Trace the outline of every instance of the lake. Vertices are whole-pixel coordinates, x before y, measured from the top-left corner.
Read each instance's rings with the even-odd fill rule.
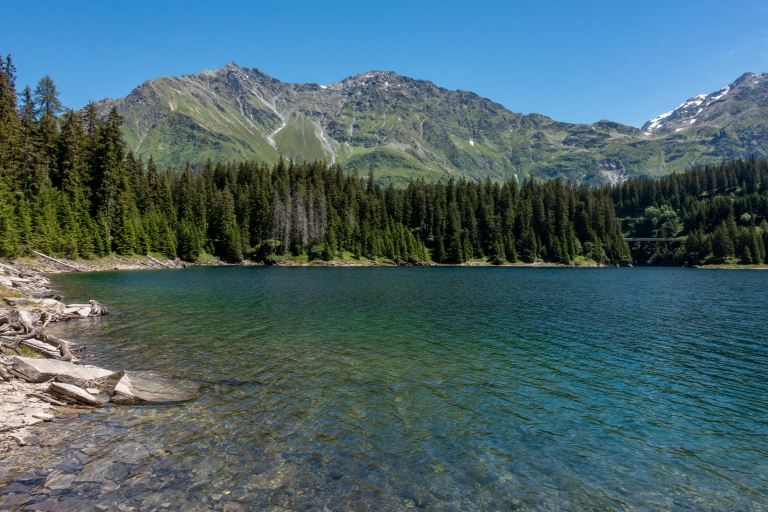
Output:
[[[113,368],[150,370],[201,382],[200,399],[175,406],[113,407],[46,427],[60,430],[61,441],[0,462],[0,495],[27,494],[31,508],[93,508],[265,510],[692,510],[768,510],[768,272],[646,268],[624,269],[439,268],[293,268],[221,267],[168,271],[145,271],[58,275],[53,281],[70,302],[95,297],[114,312],[102,319],[73,322],[57,330],[87,346],[87,362]]]

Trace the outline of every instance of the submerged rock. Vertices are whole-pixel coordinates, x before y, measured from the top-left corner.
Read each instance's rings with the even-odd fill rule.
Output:
[[[146,374],[140,374],[133,372],[126,372],[115,387],[111,402],[122,405],[133,405],[187,401],[193,399],[198,395],[199,387],[194,383],[187,381],[177,381]]]
[[[54,470],[47,478],[44,485],[45,489],[56,490],[61,490],[68,489],[74,482],[76,475],[64,473],[62,471]]]

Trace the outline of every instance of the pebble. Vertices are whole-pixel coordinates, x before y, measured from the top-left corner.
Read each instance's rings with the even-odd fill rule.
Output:
[[[49,476],[46,481],[44,485],[47,488],[53,490],[59,490],[66,489],[70,488],[75,479],[76,475],[63,473],[58,471],[54,471]]]
[[[34,417],[42,420],[46,422],[48,422],[53,421],[55,417],[51,414],[43,412],[42,412],[31,415]]]
[[[30,501],[31,497],[27,494],[6,494],[1,496],[0,497],[0,510],[16,510],[22,508],[22,506]]]
[[[27,426],[31,426],[35,425],[44,421],[44,419],[38,418],[37,417],[33,415],[29,415],[24,418],[24,421]]]
[[[12,438],[17,442],[19,446],[26,446],[27,443],[24,435],[20,433],[13,433],[8,436]]]

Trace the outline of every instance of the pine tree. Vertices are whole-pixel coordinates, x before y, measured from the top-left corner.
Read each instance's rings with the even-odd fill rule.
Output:
[[[445,248],[445,261],[449,263],[460,263],[465,261],[465,253],[463,245],[463,240],[460,222],[460,215],[456,203],[452,203],[448,208],[448,215],[446,227]]]
[[[46,74],[39,82],[35,90],[34,95],[35,110],[38,117],[41,152],[44,160],[43,164],[47,171],[55,170],[58,145],[59,128],[57,116],[62,110],[62,106],[58,96],[58,91],[52,79]]]
[[[0,70],[0,174],[6,175],[15,169],[21,157],[21,124],[17,107],[17,97],[15,87],[15,69],[12,65],[10,55],[8,55],[5,62]]]
[[[48,183],[48,171],[38,124],[36,120],[36,111],[30,87],[26,87],[22,94],[22,100],[20,144],[21,157],[17,168],[16,181],[19,187],[26,195],[29,200],[46,187]]]
[[[20,244],[18,231],[13,204],[13,198],[4,176],[0,175],[0,257],[16,257],[20,252]]]
[[[113,107],[105,121],[98,124],[96,133],[91,162],[92,182],[92,211],[94,215],[99,214],[103,215],[108,227],[111,228],[116,218],[119,187],[124,169],[125,152],[121,129],[122,119],[117,110]]]

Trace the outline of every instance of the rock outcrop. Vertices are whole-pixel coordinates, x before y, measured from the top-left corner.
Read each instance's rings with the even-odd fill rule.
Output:
[[[104,406],[110,399],[114,403],[122,405],[154,404],[187,401],[196,397],[199,390],[197,385],[188,381],[178,381],[146,373],[120,371],[116,372],[95,366],[76,364],[58,360],[21,357],[14,357],[8,373],[31,383],[51,382],[48,391],[56,397],[70,403],[77,403],[93,406]]]
[[[94,366],[76,364],[69,362],[57,360],[22,357],[14,357],[9,372],[28,382],[40,383],[52,380],[65,379],[64,381],[84,388],[90,383],[115,374],[115,372]]]
[[[90,365],[78,364],[71,343],[45,332],[49,323],[73,319],[102,316],[109,313],[105,306],[93,300],[86,303],[66,304],[50,288],[48,279],[39,272],[0,263],[0,373],[0,453],[14,446],[30,444],[37,436],[27,431],[27,427],[56,419],[52,412],[69,405],[70,411],[88,407],[103,407],[111,403],[125,405],[154,404],[185,401],[196,398],[199,386],[190,382],[173,380],[148,374],[111,370]],[[30,349],[39,354],[40,358],[22,356],[22,349]],[[167,265],[153,259],[163,266]]]
[[[98,391],[94,394],[76,385],[58,382],[52,382],[47,391],[56,397],[60,398],[69,403],[81,404],[94,407],[102,407],[108,402],[102,397],[98,396]]]

